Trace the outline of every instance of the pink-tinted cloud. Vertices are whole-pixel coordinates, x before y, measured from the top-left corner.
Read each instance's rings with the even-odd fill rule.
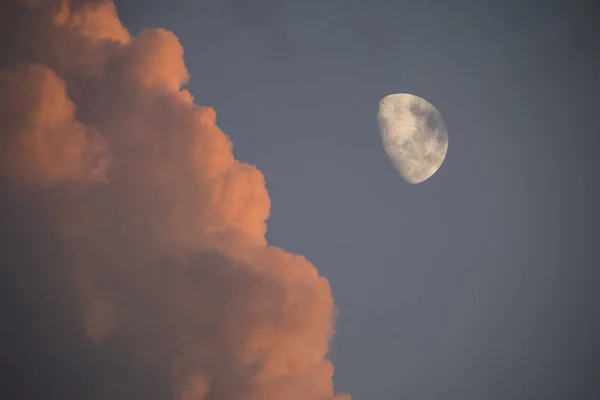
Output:
[[[11,1],[0,8],[0,15],[16,44],[0,62],[1,173],[9,194],[0,211],[7,221],[2,233],[15,238],[6,259],[14,260],[6,266],[20,298],[48,298],[29,319],[7,318],[23,330],[42,321],[54,321],[29,336],[6,339],[14,348],[41,346],[31,359],[45,353],[46,337],[61,337],[53,347],[73,368],[69,374],[54,377],[51,387],[63,398],[119,399],[134,398],[217,399],[221,400],[334,399],[332,366],[328,358],[328,345],[334,330],[335,308],[329,284],[306,259],[266,244],[265,235],[270,203],[262,173],[253,166],[235,160],[229,138],[217,127],[215,110],[195,104],[190,93],[181,87],[189,80],[178,38],[167,30],[147,30],[132,38],[119,22],[114,5],[108,1]],[[28,389],[44,381],[32,376]],[[47,284],[29,284],[41,277],[47,277]],[[3,356],[18,359],[17,351]]]

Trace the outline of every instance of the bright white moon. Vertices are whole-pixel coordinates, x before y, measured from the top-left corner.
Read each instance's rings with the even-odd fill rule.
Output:
[[[448,137],[445,124],[440,113],[432,104],[417,96],[409,94],[392,94],[383,98],[379,103],[378,122],[385,151],[394,167],[406,182],[416,184],[423,182],[432,176],[441,166],[445,158],[448,147]]]

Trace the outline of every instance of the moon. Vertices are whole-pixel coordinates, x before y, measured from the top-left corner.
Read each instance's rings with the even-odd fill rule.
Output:
[[[418,184],[430,178],[441,166],[446,156],[448,147],[448,138],[446,126],[439,111],[431,104],[422,98],[409,94],[393,94],[385,96],[380,102],[377,119],[385,152],[396,170],[405,181],[412,184]]]

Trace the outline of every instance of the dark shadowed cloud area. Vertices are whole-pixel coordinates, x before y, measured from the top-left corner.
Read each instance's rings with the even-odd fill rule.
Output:
[[[600,249],[597,245],[600,196],[598,105],[600,101],[600,2],[583,1],[223,0],[5,0],[0,3],[0,225],[1,278],[0,283],[0,397],[8,399],[115,400],[592,400],[600,398]],[[379,99],[391,93],[411,93],[429,101],[442,113],[449,137],[449,153],[439,172],[420,185],[404,184],[384,154],[376,122]]]

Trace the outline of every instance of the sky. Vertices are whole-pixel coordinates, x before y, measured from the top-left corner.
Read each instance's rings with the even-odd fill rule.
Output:
[[[0,28],[6,40],[0,44],[0,229],[3,278],[0,283],[0,359],[7,398],[233,400],[301,399],[306,400],[412,400],[597,399],[600,395],[600,298],[599,250],[595,239],[600,197],[597,108],[600,103],[600,4],[595,1],[449,1],[135,0],[111,1],[7,0],[0,5]],[[449,138],[448,154],[438,173],[420,185],[405,184],[385,156],[377,126],[377,102],[390,93],[413,93],[432,103],[443,115]]]

